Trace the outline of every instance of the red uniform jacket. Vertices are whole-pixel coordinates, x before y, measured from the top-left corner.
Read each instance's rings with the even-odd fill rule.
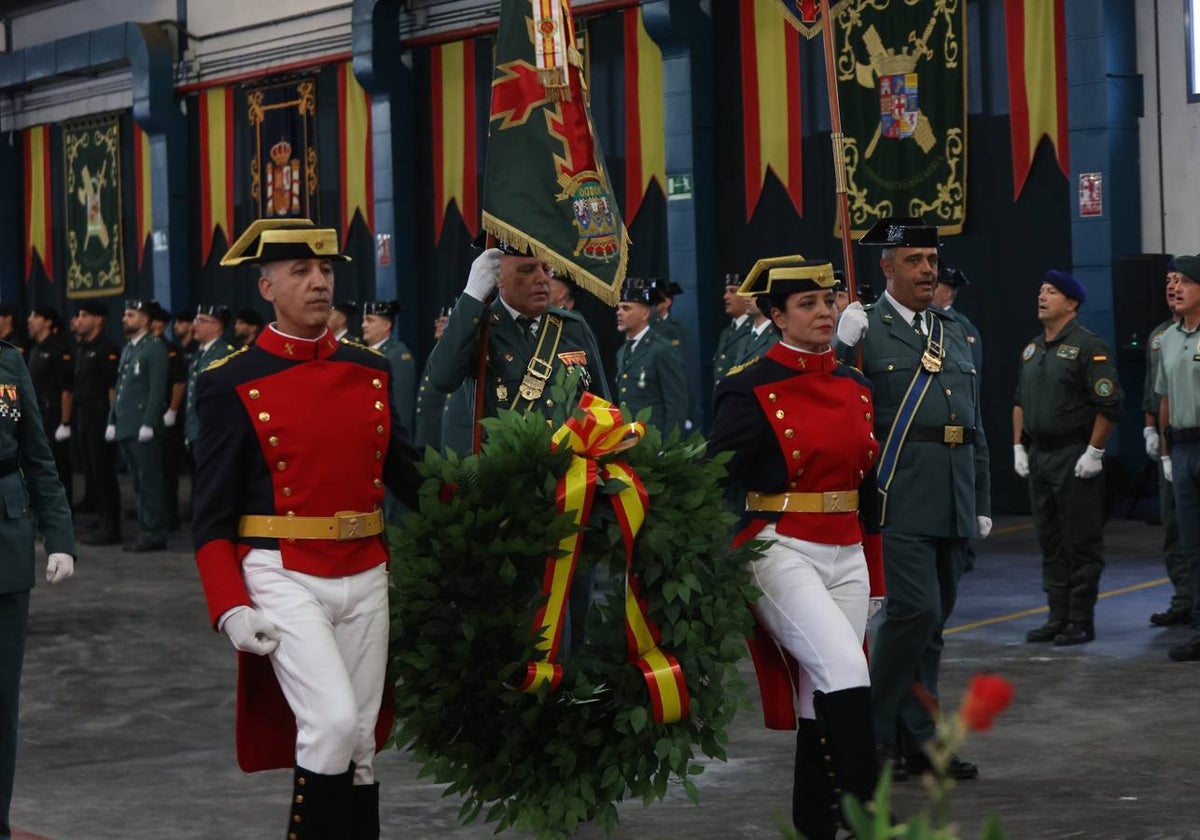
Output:
[[[420,478],[415,465],[418,457],[398,420],[390,386],[391,368],[384,356],[357,345],[337,342],[329,333],[315,341],[296,340],[267,328],[251,348],[228,357],[201,374],[197,382],[197,408],[200,422],[193,496],[193,533],[197,562],[213,626],[232,607],[251,604],[242,576],[241,561],[252,548],[279,549],[285,568],[323,577],[341,577],[360,573],[387,561],[388,551],[383,536],[351,541],[238,538],[238,519],[246,514],[327,516],[346,511],[368,512],[381,508],[385,486],[411,507],[415,507]],[[296,726],[266,657],[239,653],[238,762],[247,771],[293,766]],[[383,704],[378,732],[387,737],[391,719],[390,704]]]
[[[777,342],[760,361],[722,380],[715,397],[715,419],[708,446],[709,455],[731,450],[734,454],[727,466],[732,481],[742,489],[770,494],[859,490],[859,511],[842,513],[745,513],[735,544],[751,539],[772,521],[780,534],[810,541],[838,545],[864,544],[873,598],[885,594],[875,466],[880,446],[874,435],[874,410],[869,383],[857,370],[837,363],[831,351],[819,355],[802,353]],[[779,649],[763,628],[758,627],[750,645],[757,671],[767,727],[795,729],[792,700],[797,664]]]

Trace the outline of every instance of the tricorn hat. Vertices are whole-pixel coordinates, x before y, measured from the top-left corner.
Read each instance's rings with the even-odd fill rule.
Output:
[[[359,304],[355,301],[341,301],[332,303],[332,309],[336,310],[349,317],[354,315],[358,312]]]
[[[262,264],[282,260],[315,258],[339,261],[350,261],[350,257],[339,253],[338,232],[332,228],[316,228],[309,219],[294,218],[290,219],[260,219],[253,222],[233,244],[219,263],[223,266],[234,266],[244,264]]]
[[[937,228],[929,225],[919,217],[885,217],[876,222],[871,229],[858,240],[860,245],[877,245],[887,247],[940,247]]]
[[[619,301],[624,302],[630,302],[643,304],[648,306],[657,303],[661,299],[658,292],[651,282],[638,277],[627,277],[621,287]]]
[[[124,302],[124,309],[143,312],[152,317],[158,306],[156,301],[148,299],[126,299]]]
[[[389,301],[371,301],[362,303],[362,312],[363,316],[372,315],[381,316],[394,320],[396,314],[402,310],[402,308],[398,301],[393,300]]]
[[[823,289],[833,289],[837,284],[831,262],[823,260],[807,260],[799,255],[759,259],[755,264],[738,290],[739,295],[750,297],[761,295],[788,295],[800,292],[815,291]]]
[[[199,304],[196,308],[196,315],[205,315],[220,320],[223,325],[227,325],[231,318],[231,312],[228,306],[217,304]]]
[[[947,285],[952,288],[957,288],[971,284],[965,274],[959,269],[952,266],[944,265],[939,267],[938,279],[938,283]]]
[[[78,312],[84,313],[100,317],[107,317],[110,315],[108,305],[98,300],[84,300],[78,304]]]
[[[236,315],[235,320],[239,320],[257,327],[262,327],[264,324],[263,316],[256,310],[252,308],[242,308]]]

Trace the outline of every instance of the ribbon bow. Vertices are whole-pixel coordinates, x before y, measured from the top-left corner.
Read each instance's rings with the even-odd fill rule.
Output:
[[[533,632],[543,635],[535,647],[545,652],[544,660],[527,662],[526,678],[519,688],[532,693],[547,681],[553,691],[562,680],[562,667],[556,661],[566,604],[583,539],[583,529],[590,517],[598,477],[607,480],[617,478],[627,486],[610,497],[622,532],[626,558],[625,622],[630,658],[642,671],[650,693],[656,723],[673,723],[688,715],[689,700],[679,661],[658,647],[662,632],[649,620],[632,567],[634,541],[648,509],[648,493],[633,469],[619,460],[600,465],[597,459],[625,451],[640,442],[646,430],[641,422],[625,423],[618,407],[586,391],[578,404],[584,415],[569,419],[553,436],[555,449],[568,445],[574,455],[566,472],[558,481],[555,504],[559,512],[570,514],[579,530],[559,543],[557,555],[548,556],[542,590],[547,599],[535,618]]]

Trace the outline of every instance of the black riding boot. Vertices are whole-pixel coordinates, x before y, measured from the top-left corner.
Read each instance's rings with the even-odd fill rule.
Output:
[[[853,794],[865,808],[872,800],[879,775],[870,708],[870,689],[865,686],[828,693],[814,692],[814,703],[820,727],[820,734],[826,768],[832,785],[832,794],[842,823],[847,824],[840,805],[843,793]]]
[[[349,836],[352,823],[352,798],[353,764],[345,773],[334,775],[318,774],[296,765],[291,810],[288,826],[287,840],[345,840]]]
[[[379,782],[367,785],[356,785],[352,787],[353,829],[350,840],[379,840],[380,836],[379,803]]]
[[[834,840],[836,833],[836,822],[838,811],[832,801],[832,794],[820,739],[819,725],[815,719],[798,718],[796,758],[794,772],[793,805],[793,826],[808,840]]]

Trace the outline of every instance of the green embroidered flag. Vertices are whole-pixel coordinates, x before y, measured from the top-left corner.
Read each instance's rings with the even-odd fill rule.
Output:
[[[945,235],[960,233],[966,216],[966,2],[958,0],[849,0],[833,13],[838,50],[836,60],[852,235],[857,238],[883,217],[919,215]]]
[[[628,237],[591,121],[584,78],[569,9],[563,0],[501,0],[481,218],[486,231],[514,247],[526,249],[606,302],[615,305],[627,266]]]
[[[63,128],[66,235],[68,264],[66,294],[68,298],[79,298],[124,291],[120,157],[120,136],[118,116],[112,116],[66,123]]]

